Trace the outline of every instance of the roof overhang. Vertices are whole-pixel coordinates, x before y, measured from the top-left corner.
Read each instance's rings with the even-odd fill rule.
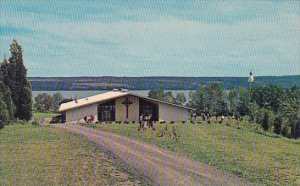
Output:
[[[160,100],[155,99],[142,96],[127,92],[120,92],[110,91],[112,92],[108,92],[101,94],[85,98],[80,99],[76,101],[73,101],[61,104],[60,109],[59,107],[59,112],[63,112],[74,109],[90,105],[98,103],[101,103],[109,101],[115,99],[128,96],[138,97],[138,98],[146,100],[157,103],[161,103],[190,110],[196,110],[193,108],[184,106],[171,103]]]

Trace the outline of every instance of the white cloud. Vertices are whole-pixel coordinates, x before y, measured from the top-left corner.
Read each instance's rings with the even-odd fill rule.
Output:
[[[218,69],[213,69],[217,66],[235,66],[241,68],[256,68],[262,75],[271,73],[270,68],[264,68],[273,65],[274,70],[284,62],[291,68],[290,72],[295,73],[294,67],[298,66],[299,56],[299,26],[300,15],[296,13],[287,13],[292,7],[286,7],[275,16],[250,19],[228,23],[212,22],[188,19],[172,15],[159,16],[145,21],[124,20],[114,21],[103,20],[96,16],[86,20],[81,19],[67,22],[55,16],[31,13],[20,13],[18,18],[4,18],[0,24],[31,29],[39,33],[31,37],[20,35],[20,39],[32,55],[28,55],[30,61],[41,60],[41,55],[47,54],[45,61],[55,63],[64,63],[81,64],[83,69],[85,66],[97,68],[100,61],[102,65],[110,65],[108,72],[113,72],[115,68],[119,67],[129,70],[140,69],[144,67],[155,68],[160,74],[167,70],[170,65],[180,66],[177,70],[173,68],[173,72],[181,73],[182,68],[200,75],[217,74]],[[227,6],[223,13],[241,12],[244,8],[239,4],[235,6]],[[204,65],[212,70],[205,71],[200,67]],[[142,69],[140,73],[145,73]],[[240,74],[237,69],[236,74]]]

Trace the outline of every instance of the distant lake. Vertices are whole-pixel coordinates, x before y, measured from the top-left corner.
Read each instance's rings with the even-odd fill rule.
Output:
[[[88,90],[86,91],[32,91],[33,98],[37,96],[38,94],[45,93],[52,95],[58,92],[64,97],[62,98],[73,98],[77,97],[78,99],[95,95],[103,93],[109,91],[94,91]],[[138,95],[147,97],[149,92],[149,90],[130,90],[129,92],[133,93]],[[173,96],[176,96],[177,93],[184,93],[187,99],[188,99],[188,93],[191,91],[189,90],[165,90],[165,92],[170,91],[173,93]]]

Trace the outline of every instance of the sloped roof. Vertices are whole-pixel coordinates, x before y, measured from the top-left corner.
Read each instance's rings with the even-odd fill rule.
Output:
[[[162,103],[170,105],[187,109],[192,110],[194,109],[192,108],[183,106],[170,103],[163,101],[145,97],[127,92],[115,91],[111,91],[109,92],[108,92],[85,98],[79,99],[77,101],[73,101],[61,104],[59,111],[62,112],[76,108],[82,107],[83,106],[90,105],[95,103],[107,101],[121,97],[130,95],[131,96],[137,97],[148,100],[154,102]]]
[[[115,91],[112,91],[108,92],[92,96],[86,98],[78,99],[76,104],[76,101],[73,101],[61,104],[59,111],[61,112],[72,109],[88,105],[95,103],[104,101],[113,99],[124,96],[130,94],[127,92]]]

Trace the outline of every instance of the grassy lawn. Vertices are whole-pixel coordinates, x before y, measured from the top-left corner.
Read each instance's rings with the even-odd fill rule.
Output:
[[[160,132],[165,129],[165,125],[159,124],[156,125],[157,130],[154,132],[149,129],[138,132],[137,130],[138,124],[97,124],[90,127],[127,136],[151,143],[158,146],[206,163],[227,171],[251,181],[259,183],[263,185],[300,185],[300,140],[297,141],[279,137],[276,138],[265,135],[255,133],[251,131],[234,127],[217,124],[172,124],[175,128],[176,133],[180,135],[178,141],[170,137],[172,129],[172,125],[168,123],[168,131],[164,137],[157,137]]]
[[[148,180],[142,180],[142,177],[135,171],[124,165],[112,155],[92,143],[90,143],[81,137],[61,132],[47,126],[42,127],[27,125],[9,125],[0,131],[0,185],[123,185],[139,185],[143,182],[152,183]]]
[[[51,118],[55,116],[59,115],[59,113],[47,112],[42,113],[44,112],[40,112],[34,111],[33,114],[33,118],[38,120],[46,118]]]

